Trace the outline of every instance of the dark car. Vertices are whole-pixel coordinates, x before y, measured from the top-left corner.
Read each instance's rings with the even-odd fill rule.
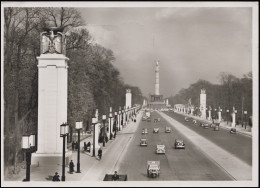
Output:
[[[231,128],[230,131],[231,134],[236,134],[236,128]]]

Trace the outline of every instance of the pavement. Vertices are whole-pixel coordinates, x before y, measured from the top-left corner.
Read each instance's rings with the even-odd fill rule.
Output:
[[[124,153],[126,147],[129,139],[119,139],[125,134],[130,134],[126,131],[134,132],[139,123],[141,119],[141,113],[139,112],[136,118],[136,122],[129,121],[127,125],[122,127],[124,128],[121,131],[117,132],[116,138],[108,141],[105,145],[105,147],[101,146],[104,144],[99,144],[102,149],[102,158],[101,160],[96,156],[93,157],[92,154],[83,150],[84,142],[88,143],[89,142],[93,143],[93,138],[92,134],[85,133],[81,134],[80,145],[81,150],[80,153],[80,167],[81,173],[75,173],[77,170],[77,150],[72,151],[72,159],[74,163],[75,167],[74,168],[75,172],[72,174],[69,173],[69,168],[67,165],[65,168],[65,172],[66,182],[73,181],[84,181],[88,180],[93,181],[102,181],[104,177],[104,168],[101,168],[103,164],[110,167],[106,169],[110,169],[105,172],[107,173],[113,173],[114,168],[116,165],[117,160],[113,160],[117,157],[119,159],[122,153]],[[43,166],[31,165],[30,171],[31,171],[30,175],[31,182],[24,182],[20,186],[30,186],[32,182],[38,181],[42,181],[52,183],[49,185],[53,185],[52,178],[56,171],[60,176],[60,180],[62,173],[62,167],[61,163],[56,165],[48,166]],[[10,185],[16,185],[15,181],[21,181],[25,178],[26,172],[25,168],[21,169],[20,173],[8,178],[5,178],[5,181],[9,181]],[[113,150],[115,144],[120,145],[121,151],[120,150],[109,152],[109,150]],[[106,160],[106,153],[110,155],[110,162]],[[71,142],[68,146],[68,150],[71,150]]]
[[[236,128],[237,133],[238,133],[248,136],[252,137],[252,131],[250,126],[247,126],[246,130],[244,125],[243,128],[241,124],[239,124],[234,127],[235,128]],[[184,113],[178,112],[174,112],[179,114],[181,115],[190,117],[199,121],[201,121],[207,123],[211,123],[213,122],[205,119],[200,118],[200,117]],[[227,123],[226,121],[222,121],[219,126],[222,128],[229,130],[232,128],[231,123],[233,122],[229,122]]]

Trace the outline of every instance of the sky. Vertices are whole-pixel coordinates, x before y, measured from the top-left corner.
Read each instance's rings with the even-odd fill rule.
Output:
[[[103,46],[112,50],[116,59],[113,63],[120,73],[125,83],[139,87],[144,95],[154,94],[155,73],[154,72],[156,59],[160,61],[160,93],[167,97],[177,94],[181,88],[188,88],[190,84],[197,82],[200,78],[216,84],[220,83],[218,75],[222,72],[227,72],[236,76],[240,77],[252,70],[252,8],[242,7],[170,7],[163,8],[151,7],[100,8],[96,8],[77,8],[81,13],[83,19],[95,42]]]

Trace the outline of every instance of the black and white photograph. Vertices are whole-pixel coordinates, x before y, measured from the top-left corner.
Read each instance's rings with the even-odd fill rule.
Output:
[[[74,1],[1,1],[1,187],[156,187],[259,187],[259,181],[259,37],[259,1],[224,1],[220,2],[208,1]]]

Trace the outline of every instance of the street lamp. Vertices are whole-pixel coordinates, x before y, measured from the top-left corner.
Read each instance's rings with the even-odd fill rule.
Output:
[[[245,109],[244,113],[245,117],[245,128],[246,130],[247,120],[247,111]]]
[[[115,112],[115,123],[116,127],[115,125],[115,131],[114,138],[116,138],[117,124],[118,126],[117,116],[117,112]]]
[[[228,124],[229,114],[229,109],[226,110],[227,114],[227,118],[226,116],[227,120],[227,124]]]
[[[112,109],[111,112],[109,114],[109,132],[110,140],[112,140],[112,133],[111,131],[112,127],[111,129],[112,125],[111,127],[112,123],[112,116],[113,118]]]
[[[93,155],[91,156],[95,156],[95,126],[97,123],[97,118],[92,118],[93,130],[94,128],[93,133]]]
[[[64,123],[60,125],[60,137],[63,137],[63,149],[62,164],[62,181],[65,181],[65,139],[68,133],[69,133],[68,129],[69,131],[69,126],[65,123]]]
[[[234,113],[237,114],[237,110],[234,110]],[[235,118],[234,122],[235,121],[235,126],[236,126],[236,118]],[[236,116],[235,116],[236,117]]]
[[[103,129],[102,133],[103,139],[103,147],[105,147],[105,127],[106,119],[106,115],[103,115],[102,117],[103,125]]]
[[[25,135],[23,136],[22,137],[22,151],[23,149],[26,153],[26,178],[22,181],[30,181],[30,173],[31,157],[31,153],[35,151],[36,151],[35,142],[35,135]]]
[[[78,148],[77,163],[77,172],[75,173],[80,173],[80,131],[82,128],[82,122],[76,122],[76,127],[75,125],[77,132],[78,130]]]

